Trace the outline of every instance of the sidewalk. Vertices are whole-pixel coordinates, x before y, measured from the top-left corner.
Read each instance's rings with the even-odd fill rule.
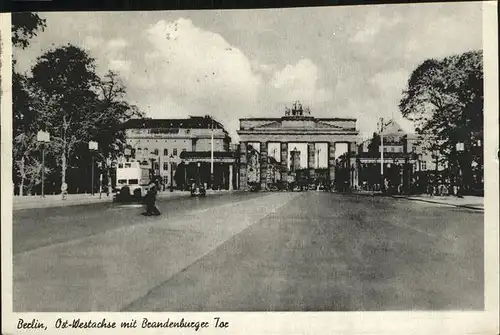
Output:
[[[465,196],[460,198],[453,196],[440,196],[418,195],[408,195],[410,196],[402,195],[393,195],[394,198],[404,198],[410,200],[420,201],[424,202],[440,204],[458,207],[480,210],[484,210],[484,198],[477,196]]]
[[[113,197],[111,193],[108,197],[104,192],[101,197],[101,199],[97,193],[93,196],[90,194],[68,194],[66,200],[62,200],[62,195],[47,195],[43,198],[40,196],[13,196],[13,210],[43,208],[60,207],[98,203],[113,202]],[[190,195],[189,191],[177,191],[171,192],[167,190],[158,193],[158,199],[187,197]],[[207,190],[207,195],[214,194],[220,194],[232,192],[238,192],[236,191],[221,190],[219,191]]]
[[[66,200],[62,200],[62,195],[46,195],[43,199],[40,195],[34,196],[13,196],[13,210],[25,209],[40,208],[57,207],[77,205],[95,203],[112,202],[112,197],[110,194],[109,198],[105,193],[100,198],[98,193],[93,196],[90,194],[68,194]]]

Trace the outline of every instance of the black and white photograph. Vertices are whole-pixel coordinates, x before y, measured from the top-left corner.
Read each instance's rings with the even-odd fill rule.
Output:
[[[11,296],[13,313],[98,313],[283,312],[480,312],[488,311],[486,200],[498,187],[498,164],[488,171],[486,165],[497,159],[498,137],[488,138],[485,102],[485,10],[497,10],[487,2],[422,3],[265,9],[85,12],[21,12],[11,14],[12,82],[11,155],[5,165],[2,135],[2,174],[8,173],[10,183],[2,183],[2,197],[11,195]],[[48,327],[29,317],[22,321],[15,320],[16,330]],[[138,329],[169,327],[137,318]],[[493,205],[493,227],[498,235],[498,205]],[[498,279],[498,255],[496,259],[494,279]],[[216,327],[230,326],[220,319]]]

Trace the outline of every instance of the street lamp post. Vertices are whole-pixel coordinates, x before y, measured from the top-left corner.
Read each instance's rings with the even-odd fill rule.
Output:
[[[463,182],[463,170],[461,158],[462,154],[465,150],[465,146],[463,142],[460,142],[456,143],[456,150],[459,156],[458,158],[459,174],[459,190],[457,190],[457,194],[460,198],[462,196]]]
[[[92,197],[94,194],[94,151],[95,153],[98,149],[98,143],[94,141],[90,141],[88,144],[88,147],[91,153],[92,162],[92,166],[91,168],[92,174],[91,191]]]
[[[103,177],[102,173],[103,163],[102,160],[99,164],[99,199],[103,198],[102,197],[102,185]]]
[[[197,164],[197,171],[196,178],[197,178],[196,182],[197,184],[201,183],[200,176],[200,167],[201,163],[199,161]]]
[[[50,134],[47,132],[43,131],[39,131],[37,134],[37,140],[42,143],[42,157],[41,178],[41,196],[45,198],[44,190],[44,186],[45,180],[44,182],[45,176],[44,177],[45,164],[45,152],[44,154],[45,147],[45,143],[51,142],[50,141]]]

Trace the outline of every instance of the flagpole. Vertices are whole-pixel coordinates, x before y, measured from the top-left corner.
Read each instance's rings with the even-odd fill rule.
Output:
[[[210,172],[210,176],[211,180],[210,180],[212,188],[213,188],[213,183],[214,165],[214,122],[212,118],[211,120],[211,151]]]
[[[383,123],[383,118],[380,118],[380,137],[381,143],[380,147],[381,161],[380,169],[381,173],[381,190],[383,190],[385,186],[384,181],[385,183],[384,174],[384,150],[383,129],[384,124]]]

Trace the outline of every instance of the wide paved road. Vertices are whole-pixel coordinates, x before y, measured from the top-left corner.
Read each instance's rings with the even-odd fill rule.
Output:
[[[14,212],[14,307],[16,311],[314,311],[444,310],[483,309],[483,213],[474,211],[386,197],[305,192],[301,193],[236,193],[232,195],[210,196],[204,199],[172,199],[161,203],[160,208],[166,214],[156,218],[140,216],[141,209],[107,204]]]

